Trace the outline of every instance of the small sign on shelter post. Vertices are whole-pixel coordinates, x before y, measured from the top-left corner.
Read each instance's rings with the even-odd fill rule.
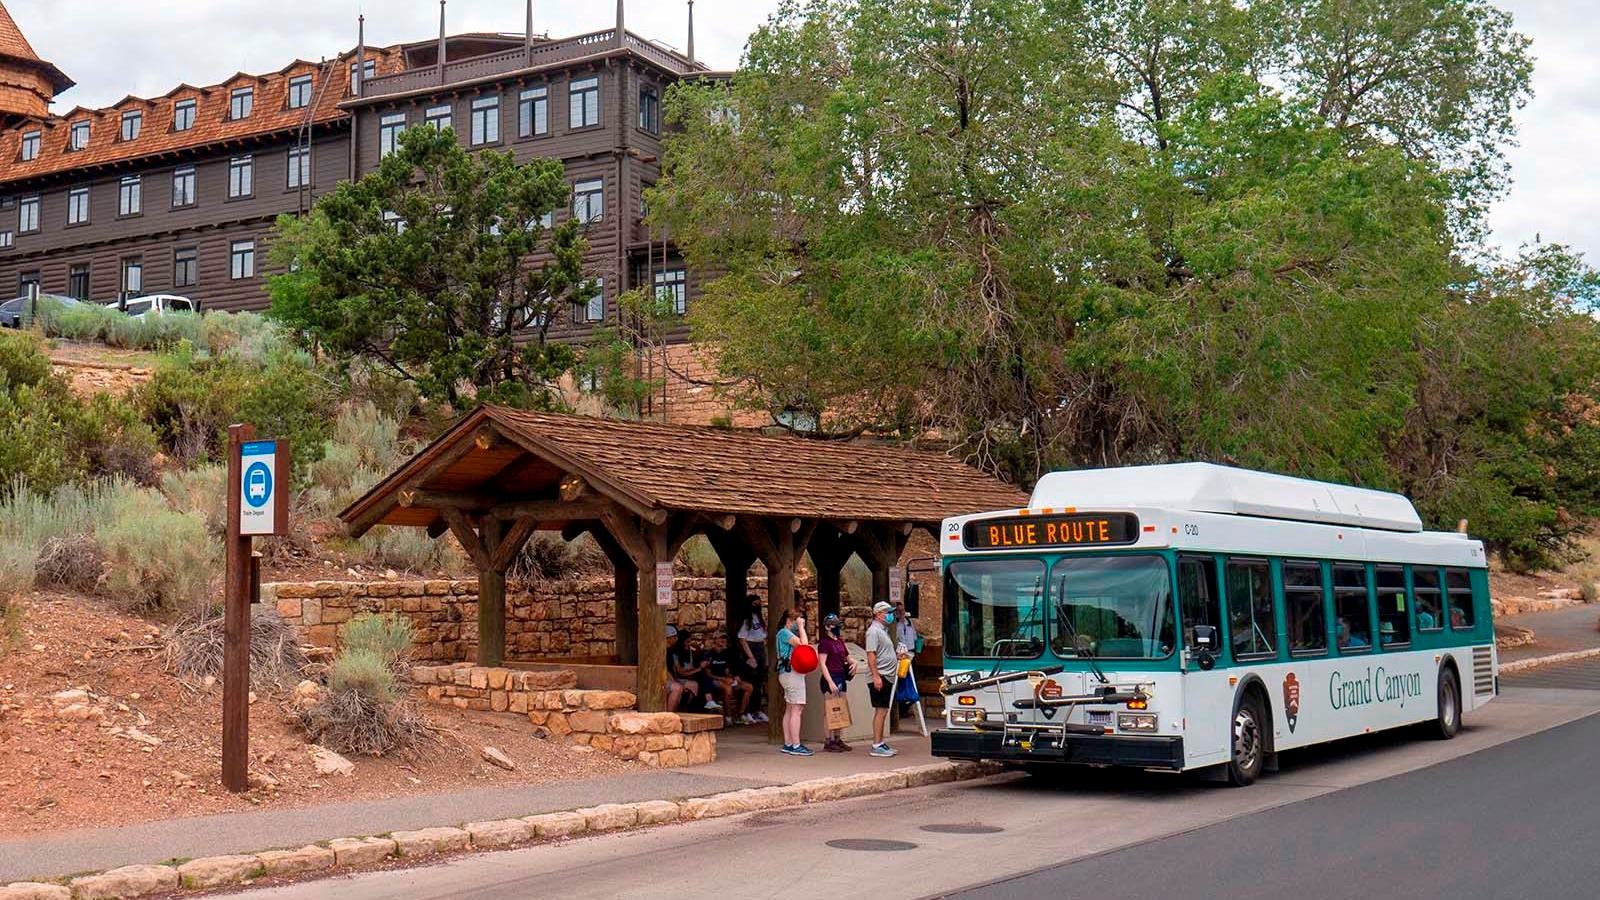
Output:
[[[658,606],[665,607],[670,606],[673,599],[674,579],[673,564],[671,560],[656,562],[656,602]]]
[[[889,603],[894,604],[899,604],[903,598],[904,570],[896,565],[889,568],[888,576]]]

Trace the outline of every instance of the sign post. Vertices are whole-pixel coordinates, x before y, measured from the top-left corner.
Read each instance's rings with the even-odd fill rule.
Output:
[[[222,779],[225,789],[237,793],[248,790],[249,724],[249,633],[250,605],[255,598],[255,561],[252,546],[253,535],[285,534],[288,523],[288,490],[280,487],[278,477],[287,477],[291,471],[286,440],[255,440],[254,426],[242,424],[229,426],[229,438],[224,629]]]

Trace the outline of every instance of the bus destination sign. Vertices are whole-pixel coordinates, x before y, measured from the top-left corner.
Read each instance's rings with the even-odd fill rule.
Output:
[[[1140,523],[1135,515],[1124,513],[1092,514],[1024,516],[971,521],[964,525],[963,544],[968,550],[989,550],[1124,545],[1137,543]]]

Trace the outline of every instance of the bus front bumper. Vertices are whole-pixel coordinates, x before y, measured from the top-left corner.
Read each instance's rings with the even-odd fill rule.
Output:
[[[1124,766],[1181,770],[1185,761],[1182,738],[1174,736],[1076,735],[1054,736],[1025,745],[1014,740],[1006,742],[1004,734],[997,732],[939,729],[931,734],[932,756],[971,760],[989,760],[1010,763],[1051,763]]]

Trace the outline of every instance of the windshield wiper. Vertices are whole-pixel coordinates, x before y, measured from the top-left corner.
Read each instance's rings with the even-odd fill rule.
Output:
[[[1073,647],[1078,656],[1087,662],[1092,672],[1101,684],[1110,686],[1111,682],[1095,662],[1092,651],[1088,648],[1087,643],[1081,644],[1078,640],[1078,634],[1069,617],[1063,614],[1057,617],[1067,631]]]

